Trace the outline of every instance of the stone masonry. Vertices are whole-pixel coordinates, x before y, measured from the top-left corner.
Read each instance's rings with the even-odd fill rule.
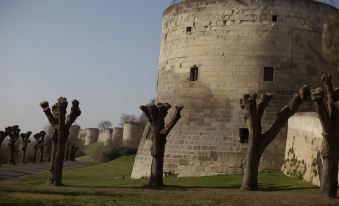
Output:
[[[318,186],[320,185],[319,175],[321,170],[322,160],[320,153],[321,149],[322,141],[322,129],[320,121],[316,113],[299,113],[289,119],[288,124],[288,131],[285,155],[284,165],[282,166],[282,170],[286,175],[293,176],[297,176],[302,178],[306,181]]]
[[[319,84],[319,77],[322,72],[336,73],[324,67],[314,51],[321,50],[321,39],[323,24],[327,16],[338,11],[335,7],[322,3],[309,0],[244,0],[240,1],[232,0],[183,0],[172,5],[164,11],[158,72],[156,102],[167,102],[173,105],[183,105],[182,117],[168,137],[165,154],[164,172],[169,175],[182,176],[202,176],[237,173],[242,173],[244,165],[247,146],[246,142],[241,143],[239,136],[245,127],[239,101],[243,94],[251,90],[261,93],[265,91],[274,93],[275,97],[265,113],[263,120],[264,129],[268,128],[275,118],[276,113],[288,102],[294,92],[304,84],[314,87]],[[261,161],[261,169],[280,169],[284,159],[286,128],[275,141],[266,150]],[[141,178],[149,175],[151,157],[149,138],[146,131],[141,140],[137,156],[133,167],[132,178]],[[305,103],[301,111],[308,111],[311,107]]]

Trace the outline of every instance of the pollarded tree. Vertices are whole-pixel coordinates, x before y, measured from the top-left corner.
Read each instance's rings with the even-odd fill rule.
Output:
[[[21,133],[20,136],[22,141],[22,145],[21,149],[22,151],[22,155],[21,162],[24,163],[25,163],[25,159],[26,155],[27,145],[31,142],[30,140],[30,136],[32,133],[33,132],[29,131],[25,133]]]
[[[158,187],[163,186],[163,168],[164,158],[165,146],[167,139],[168,134],[175,125],[180,118],[180,113],[184,106],[177,106],[175,109],[175,113],[172,118],[166,126],[165,123],[165,118],[168,112],[171,107],[171,105],[167,103],[159,103],[155,105],[153,102],[149,104],[140,106],[140,108],[145,114],[151,126],[152,145],[151,150],[152,160],[151,173],[149,182],[149,186]]]
[[[39,147],[41,143],[40,137],[41,139],[41,133],[39,132],[35,134],[34,133],[33,137],[35,140],[33,146],[33,152],[34,150],[33,157],[33,163],[36,163],[36,160]]]
[[[338,148],[339,144],[339,88],[334,89],[332,83],[332,77],[328,74],[323,74],[321,78],[322,78],[323,82],[323,88],[319,88],[311,90],[311,98],[314,104],[315,109],[318,114],[322,126],[323,132],[323,141],[321,151],[321,156],[323,160],[323,164],[320,176],[320,192],[334,199],[337,195],[338,181],[338,164],[339,152]],[[326,92],[326,98],[324,97]]]
[[[0,149],[1,151],[1,146],[4,140],[8,135],[8,133],[3,131],[0,131]]]
[[[49,104],[46,100],[40,104],[51,125],[57,130],[57,148],[54,159],[55,158],[52,170],[52,176],[49,180],[51,184],[58,186],[62,185],[62,177],[63,165],[65,157],[65,148],[66,144],[69,134],[69,130],[71,126],[79,116],[80,116],[81,112],[79,108],[79,103],[77,100],[73,100],[70,114],[66,117],[68,102],[66,98],[60,97],[55,107],[57,115],[55,117],[49,108]]]
[[[104,130],[108,129],[112,127],[112,123],[111,122],[107,120],[105,120],[101,121],[98,125],[99,129],[103,129]]]
[[[0,131],[0,149],[1,147],[1,146],[4,140],[8,135],[8,133],[3,131]]]
[[[273,97],[273,95],[269,93],[264,93],[257,104],[257,94],[254,92],[249,94],[245,94],[241,100],[240,103],[241,108],[244,112],[244,119],[249,131],[248,147],[247,151],[246,160],[246,164],[241,189],[246,190],[258,190],[258,185],[257,180],[259,163],[262,155],[265,149],[274,139],[290,117],[296,113],[302,101],[306,100],[309,96],[309,89],[307,86],[303,86],[298,93],[294,94],[288,105],[283,108],[277,115],[276,119],[272,125],[266,132],[262,133],[262,123],[261,123],[263,115],[266,109]]]
[[[15,149],[16,143],[19,138],[20,134],[20,130],[18,125],[16,125],[8,127],[4,130],[8,133],[9,139],[10,137],[8,145],[10,149],[9,162],[9,164],[11,164],[15,165]]]
[[[45,140],[46,132],[44,131],[40,131],[40,137],[38,142],[38,146],[40,153],[40,162],[43,162],[44,151],[45,145]]]

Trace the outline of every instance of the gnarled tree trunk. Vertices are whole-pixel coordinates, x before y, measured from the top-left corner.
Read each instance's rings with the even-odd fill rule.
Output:
[[[338,149],[339,143],[339,88],[334,89],[332,84],[332,80],[330,74],[322,74],[323,88],[319,88],[311,90],[311,98],[314,104],[315,109],[318,114],[322,126],[323,132],[323,141],[322,145],[321,156],[323,160],[323,164],[320,176],[320,192],[334,199],[337,195],[338,181],[338,159],[339,153]],[[326,92],[326,98],[325,100],[324,89]]]
[[[63,164],[65,157],[65,147],[68,137],[69,133],[69,129],[76,119],[80,116],[81,112],[79,108],[79,103],[76,99],[72,101],[72,106],[70,114],[66,117],[68,103],[66,98],[60,97],[57,104],[52,107],[53,113],[49,107],[49,103],[46,101],[40,104],[49,121],[54,128],[58,132],[55,132],[53,138],[53,146],[51,158],[52,159],[51,164],[51,175],[49,179],[50,183],[56,186],[62,186],[62,176]],[[54,161],[52,160],[54,156]]]
[[[258,176],[258,169],[260,160],[263,153],[265,149],[274,139],[278,134],[281,129],[285,124],[290,116],[296,113],[302,101],[306,99],[309,95],[309,90],[307,86],[303,86],[300,90],[298,94],[295,94],[287,106],[286,106],[277,114],[277,118],[269,130],[262,134],[262,125],[261,123],[263,115],[269,103],[272,99],[273,95],[269,93],[266,93],[262,95],[260,100],[257,105],[257,93],[245,94],[239,103],[244,112],[244,116],[245,122],[248,128],[249,132],[248,148],[246,156],[247,159],[241,189],[250,191],[258,189],[258,184],[257,180]]]
[[[169,123],[165,127],[165,118],[169,109],[171,108],[171,105],[167,103],[159,103],[156,105],[152,103],[151,104],[140,106],[140,108],[145,114],[151,126],[152,136],[152,145],[151,150],[152,160],[151,173],[149,182],[149,186],[158,187],[163,186],[163,168],[165,147],[166,141],[167,136],[171,130],[175,125],[180,118],[180,113],[184,106],[177,106],[175,113]]]
[[[32,133],[33,132],[28,131],[30,132],[20,134],[22,141],[22,149],[21,147],[22,152],[22,156],[21,161],[24,165],[25,162],[25,160],[26,154],[27,146],[30,142],[30,139],[29,138]]]
[[[10,149],[9,162],[9,164],[13,164],[14,165],[16,164],[15,159],[15,149],[16,143],[19,138],[19,136],[20,130],[18,125],[14,125],[16,126],[8,127],[4,130],[8,133],[9,138],[10,137],[8,145]]]
[[[41,131],[40,134],[41,132],[41,136],[40,141],[41,139],[41,144],[39,145],[40,155],[40,162],[43,162],[44,160],[44,155],[45,139],[45,135],[46,135],[45,131]]]

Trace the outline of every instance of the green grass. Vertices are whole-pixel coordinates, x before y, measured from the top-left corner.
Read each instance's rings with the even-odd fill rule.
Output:
[[[207,177],[198,177],[180,178],[170,177],[163,179],[167,187],[158,190],[145,187],[147,183],[147,179],[132,180],[130,176],[135,156],[125,156],[107,163],[102,163],[83,168],[69,169],[64,171],[64,181],[65,187],[54,187],[46,184],[47,174],[34,175],[20,178],[15,180],[1,182],[0,187],[0,205],[23,205],[27,206],[32,205],[102,205],[326,205],[330,204],[334,205],[339,204],[338,200],[328,200],[318,196],[318,192],[316,188],[298,178],[284,176],[281,172],[261,173],[259,176],[260,191],[254,192],[243,192],[238,189],[240,187],[242,175],[230,175]]]

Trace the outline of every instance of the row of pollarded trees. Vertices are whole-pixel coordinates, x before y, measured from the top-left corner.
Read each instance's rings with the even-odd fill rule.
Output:
[[[29,131],[25,133],[20,133],[21,130],[20,130],[18,125],[13,125],[15,126],[10,126],[6,128],[5,127],[5,131],[0,131],[0,149],[3,142],[8,135],[9,139],[8,143],[9,151],[9,158],[8,163],[11,164],[15,165],[16,163],[16,149],[18,141],[21,137],[21,163],[26,163],[26,154],[27,148],[29,143],[31,143],[30,137],[32,133],[33,132]],[[35,141],[33,143],[34,154],[33,157],[32,162],[36,163],[36,157],[39,150],[40,152],[40,162],[44,161],[43,160],[44,146],[45,131],[41,131],[41,132],[35,134],[34,137]]]
[[[330,197],[336,197],[338,183],[337,179],[338,175],[338,168],[339,120],[339,89],[334,89],[332,83],[331,76],[327,74],[322,75],[323,86],[312,90],[308,86],[304,86],[295,94],[287,105],[281,109],[272,125],[267,131],[263,132],[261,122],[266,109],[273,97],[272,93],[266,93],[262,94],[259,100],[256,92],[252,92],[244,95],[240,102],[240,106],[244,113],[244,119],[249,131],[249,142],[246,157],[246,164],[241,189],[250,191],[258,189],[258,169],[260,160],[263,153],[266,148],[274,139],[290,117],[294,115],[298,110],[303,101],[312,101],[315,109],[319,116],[323,129],[323,141],[321,155],[323,159],[323,168],[321,172],[321,184],[320,191]],[[140,107],[145,114],[151,126],[152,148],[151,146],[152,163],[149,184],[149,186],[159,187],[163,186],[163,168],[165,147],[168,134],[180,118],[180,113],[184,106],[177,106],[174,115],[167,125],[165,125],[165,118],[171,105],[167,103],[160,103],[156,104],[152,103]]]

